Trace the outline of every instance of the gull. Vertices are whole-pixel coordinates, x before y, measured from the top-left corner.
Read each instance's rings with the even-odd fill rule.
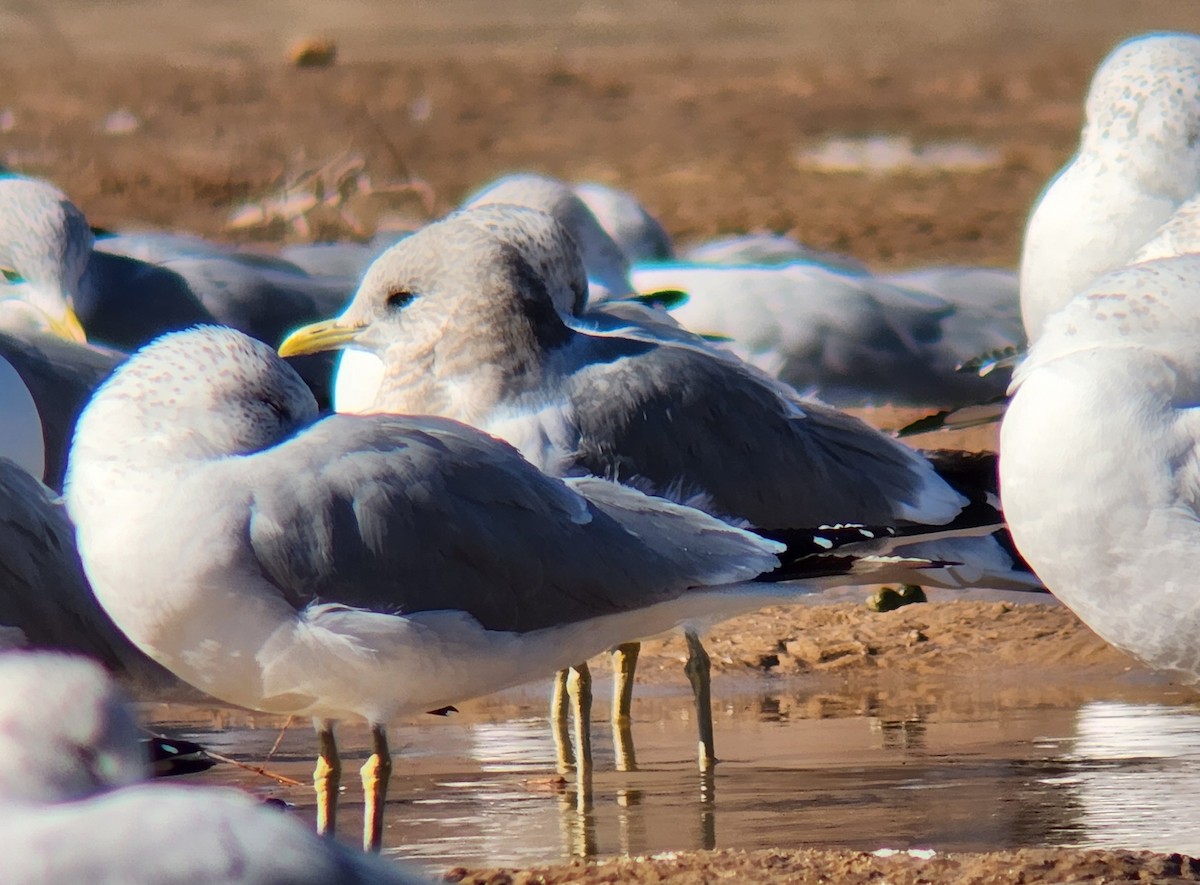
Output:
[[[1117,46],[1098,67],[1088,90],[1079,149],[1047,187],[1036,204],[1026,227],[1021,263],[1021,311],[1029,340],[1036,340],[1045,321],[1102,274],[1125,265],[1181,205],[1200,191],[1200,36],[1180,33],[1154,33],[1133,38]]]
[[[746,583],[778,568],[783,546],[691,509],[594,477],[562,481],[542,474],[508,445],[458,422],[435,417],[332,415],[316,422],[317,403],[298,375],[267,346],[233,330],[207,327],[161,337],[125,362],[93,397],[80,419],[70,457],[65,495],[88,577],[101,604],[133,642],[177,676],[214,697],[255,710],[313,717],[318,733],[318,826],[332,832],[341,770],[334,737],[335,720],[364,718],[371,726],[372,753],[361,771],[367,800],[363,845],[378,849],[391,761],[385,725],[396,716],[432,710],[546,675],[616,644],[665,632],[687,619],[721,618],[846,579],[836,576],[785,587]]]
[[[1144,262],[1106,274],[1048,319],[1013,380],[1014,394],[1002,426],[1000,448],[1001,491],[1014,542],[1049,589],[1102,638],[1153,667],[1174,673],[1189,683],[1200,679],[1200,608],[1196,607],[1192,569],[1200,538],[1200,409],[1200,254]]]
[[[765,529],[789,529],[833,523],[943,526],[955,520],[968,502],[921,455],[851,417],[821,404],[800,401],[794,392],[734,360],[715,357],[702,346],[661,341],[654,335],[593,334],[563,322],[562,307],[585,300],[589,284],[581,259],[566,231],[548,215],[518,206],[487,206],[463,211],[400,242],[372,265],[348,309],[337,319],[299,329],[280,348],[286,354],[348,346],[368,349],[383,362],[384,375],[371,410],[384,413],[435,414],[469,423],[513,444],[535,465],[554,476],[600,476]],[[707,659],[695,631],[690,629],[688,673],[696,693],[702,770],[714,764]],[[1030,575],[1013,576],[1010,560],[988,539],[973,539],[1007,562],[1001,578],[970,564],[968,574],[930,576],[960,586],[989,586],[994,579],[1028,586]],[[634,649],[623,649],[617,662],[618,692],[632,674]],[[616,717],[628,716],[628,697],[618,695]]]
[[[95,237],[83,213],[56,186],[42,180],[18,176],[0,177],[0,327],[25,331],[32,327],[48,328],[63,337],[97,342],[124,350],[134,348],[165,332],[203,323],[224,323],[275,345],[293,325],[337,312],[354,288],[354,280],[311,277],[290,263],[265,256],[242,255],[178,235],[140,236],[151,262],[120,253],[120,237],[107,242],[108,251],[94,248]],[[322,359],[297,366],[324,399],[332,366]],[[135,254],[139,247],[126,241],[124,249]]]
[[[1016,276],[988,268],[927,268],[888,278],[849,272],[808,260],[766,265],[735,265],[677,262],[634,266],[631,279],[636,290],[648,293],[661,289],[682,290],[688,297],[670,312],[686,329],[720,338],[734,354],[797,389],[841,406],[884,402],[911,405],[963,404],[1002,394],[1008,381],[999,374],[985,378],[957,371],[963,361],[995,349],[1024,344],[1018,315]]]
[[[1200,178],[1200,36],[1181,33],[1151,33],[1120,43],[1099,65],[1089,85],[1078,150],[1049,183],[1033,207],[1024,233],[1020,272],[1020,311],[1029,342],[1036,340],[1046,320],[1102,275],[1123,266],[1194,251],[1200,240],[1196,232]],[[964,427],[1000,418],[1007,404],[1001,399],[923,419],[903,431]]]
[[[101,668],[83,658],[51,653],[8,653],[0,655],[0,849],[5,855],[5,882],[20,885],[51,882],[104,882],[152,885],[165,882],[218,883],[379,883],[383,885],[414,885],[423,880],[396,864],[349,850],[333,841],[318,838],[296,822],[239,791],[143,782],[148,773],[137,722],[125,697]]]

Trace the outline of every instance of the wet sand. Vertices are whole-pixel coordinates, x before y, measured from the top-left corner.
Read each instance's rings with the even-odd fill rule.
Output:
[[[37,0],[0,11],[0,72],[9,88],[0,103],[0,163],[57,181],[101,227],[171,227],[269,246],[306,238],[363,236],[382,221],[416,224],[503,171],[524,168],[618,184],[637,192],[680,241],[761,228],[790,233],[815,246],[845,251],[882,269],[940,261],[1015,266],[1028,206],[1073,148],[1085,86],[1095,63],[1118,38],[1147,28],[1200,28],[1195,0],[1059,0],[1055,2],[815,0],[806,4],[625,2],[548,7],[528,0],[499,7],[477,0],[405,7],[373,0],[333,4],[218,3],[202,15],[180,1],[67,6]],[[1014,709],[1083,710],[1091,700],[1184,705],[1193,697],[1109,650],[1061,609],[941,602],[880,616],[849,600],[833,608],[770,611],[729,623],[711,642],[719,687],[718,746],[736,747],[747,723],[853,722],[899,740],[921,715],[968,719],[986,681],[988,716],[1000,721]],[[986,844],[948,841],[984,854],[875,857],[876,841],[853,829],[842,842],[821,827],[819,793],[810,838],[750,846],[682,839],[685,852],[652,860],[522,862],[537,872],[481,872],[470,881],[709,881],[720,879],[870,881],[1193,881],[1196,862],[1171,857],[1036,847],[1001,834]],[[417,181],[421,190],[392,198],[347,199],[344,213],[314,215],[307,231],[280,223],[234,232],[225,225],[238,205],[263,198],[306,169],[326,167],[349,153],[361,159],[372,186]],[[642,657],[638,720],[643,734],[661,727],[672,739],[643,736],[649,758],[666,772],[650,779],[668,795],[692,775],[679,641],[650,643]],[[895,170],[871,174],[822,172],[805,160],[837,138],[882,134],[906,137],[914,146],[953,141],[993,158],[975,170]],[[280,722],[231,712],[151,707],[147,712],[203,734],[220,751],[249,761],[266,755]],[[389,825],[394,850],[414,809],[459,800],[450,776],[479,771],[477,762],[423,768],[420,756],[399,765]],[[552,810],[559,799],[542,758],[533,751],[498,788]],[[286,65],[286,49],[296,37],[321,33],[336,39],[340,57],[330,68],[298,70]],[[464,724],[533,716],[541,696],[464,705]],[[780,768],[813,773],[847,735],[802,733],[806,751]],[[295,725],[274,764],[307,783],[312,755]],[[264,791],[263,780],[224,766],[198,778]],[[761,742],[717,770],[730,784]],[[600,854],[640,853],[636,844],[600,838]],[[439,726],[422,721],[396,725],[413,742]],[[307,786],[284,790],[302,815],[312,807]],[[975,431],[950,445],[994,446],[991,431]],[[630,785],[602,773],[601,786],[613,800]],[[886,428],[902,423],[892,410],[866,414]],[[465,842],[478,821],[470,812],[457,831]],[[348,727],[348,747],[365,747],[365,734]],[[446,824],[447,857],[453,853],[456,830]],[[556,847],[560,860],[589,842]]]

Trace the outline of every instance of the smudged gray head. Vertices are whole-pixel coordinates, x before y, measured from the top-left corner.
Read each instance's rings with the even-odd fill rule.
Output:
[[[49,328],[70,324],[74,319],[74,302],[92,250],[93,236],[85,217],[58,188],[41,180],[19,176],[2,176],[0,180],[0,324],[10,328]]]
[[[511,204],[486,204],[478,207],[463,210],[450,216],[456,226],[473,226],[492,234],[499,240],[514,247],[542,280],[559,313],[565,317],[582,314],[587,307],[588,289],[587,274],[577,243],[566,228],[542,211]]]
[[[624,296],[634,293],[629,280],[629,261],[620,248],[606,232],[586,205],[567,184],[551,177],[527,173],[503,177],[465,201],[465,208],[501,203],[523,206],[541,211],[549,215],[566,228],[577,243],[593,289],[593,299]]]

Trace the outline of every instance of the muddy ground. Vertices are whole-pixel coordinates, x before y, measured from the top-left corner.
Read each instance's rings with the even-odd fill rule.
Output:
[[[0,163],[57,181],[99,226],[166,227],[269,245],[303,238],[366,237],[380,223],[414,224],[450,209],[465,194],[505,170],[530,169],[617,184],[635,191],[680,241],[762,228],[792,234],[813,245],[850,253],[880,268],[950,261],[1015,267],[1024,218],[1039,189],[1071,153],[1089,72],[1117,38],[1150,28],[1200,28],[1200,5],[1191,0],[933,0],[812,0],[794,3],[549,2],[405,4],[358,0],[342,3],[54,3],[36,1],[0,6]],[[1006,667],[1121,670],[1135,665],[1097,640],[1062,609],[983,603],[933,604],[881,616],[849,603],[834,608],[765,612],[731,623],[710,645],[717,670],[914,683],[925,671]],[[821,851],[753,853],[725,852],[562,866],[533,872],[453,873],[470,881],[707,881],[740,879],[855,882],[1194,881],[1200,874],[1192,860],[1111,852],[1027,851],[924,859]],[[901,135],[918,147],[951,140],[983,149],[990,159],[972,169],[830,174],[797,159],[833,137]],[[283,182],[348,159],[359,159],[375,193],[357,193],[303,227],[281,221],[232,232],[226,224],[235,208],[275,192]],[[339,55],[330,67],[299,69],[287,63],[287,49],[298,37],[332,37]],[[673,640],[646,647],[642,678],[677,679],[681,647]],[[977,449],[994,443],[985,431],[968,440]],[[413,185],[388,197],[378,192],[389,183]],[[895,413],[868,416],[896,427]]]

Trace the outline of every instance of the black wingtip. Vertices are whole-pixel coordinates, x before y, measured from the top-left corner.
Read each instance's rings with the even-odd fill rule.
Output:
[[[213,767],[217,762],[209,756],[201,745],[187,740],[179,740],[158,736],[153,736],[142,740],[143,748],[149,759],[153,776],[164,777],[201,772]]]

